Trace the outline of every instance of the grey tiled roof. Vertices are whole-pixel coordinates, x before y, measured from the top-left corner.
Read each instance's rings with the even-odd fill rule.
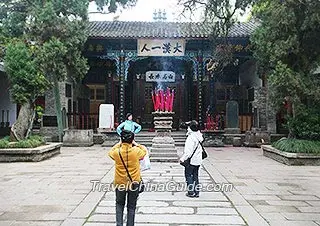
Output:
[[[203,23],[185,22],[181,23],[175,22],[140,22],[118,21],[95,21],[89,23],[89,36],[92,38],[160,38],[208,38],[211,32],[210,28]],[[251,35],[255,28],[257,28],[259,23],[252,21],[245,23],[235,24],[231,30],[229,37],[247,37]]]

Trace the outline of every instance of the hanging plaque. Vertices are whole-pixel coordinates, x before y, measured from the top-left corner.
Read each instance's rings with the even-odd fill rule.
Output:
[[[150,71],[146,72],[146,82],[175,82],[175,73],[171,71]]]
[[[185,40],[183,39],[138,39],[138,56],[184,56],[185,52]]]

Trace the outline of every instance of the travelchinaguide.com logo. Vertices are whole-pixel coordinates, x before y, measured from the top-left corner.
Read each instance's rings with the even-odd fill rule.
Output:
[[[90,182],[92,185],[92,192],[105,192],[114,191],[115,189],[122,190],[132,189],[131,190],[139,189],[139,186],[144,186],[144,192],[178,192],[191,191],[195,189],[201,192],[231,192],[233,189],[233,184],[227,183],[209,183],[205,184],[199,183],[198,185],[192,184],[188,185],[185,183],[180,183],[175,181],[171,181],[159,183],[150,182],[138,183],[132,183],[138,186],[127,186],[122,184],[120,185],[115,185],[112,183],[103,183],[99,180],[91,180]]]

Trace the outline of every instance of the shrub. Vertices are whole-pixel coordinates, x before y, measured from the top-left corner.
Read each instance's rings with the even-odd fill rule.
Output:
[[[272,146],[281,151],[295,153],[311,153],[320,154],[320,141],[315,141],[305,140],[295,139],[283,138],[279,140],[272,144]]]
[[[320,117],[318,112],[310,111],[305,110],[305,111],[300,113],[300,114],[293,118],[289,118],[288,121],[287,126],[290,131],[294,134],[295,138],[299,139],[310,140],[320,140]]]
[[[11,143],[9,142],[9,138],[7,138],[7,137],[0,140],[0,148],[35,148],[40,146],[46,143],[43,137],[39,136],[31,136],[27,139],[25,139],[17,142]]]
[[[0,148],[7,148],[9,145],[9,137],[4,137],[6,138],[0,139]]]

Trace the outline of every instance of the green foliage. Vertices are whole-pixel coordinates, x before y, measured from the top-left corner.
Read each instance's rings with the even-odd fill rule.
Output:
[[[88,8],[89,0],[48,0],[50,1],[36,0],[29,1],[21,0],[2,0],[0,3],[0,45],[6,45],[8,49],[6,54],[10,56],[5,57],[6,69],[11,78],[11,90],[15,100],[20,104],[33,99],[37,96],[43,94],[43,86],[46,82],[42,75],[45,75],[48,80],[52,82],[54,78],[60,81],[65,80],[68,75],[78,81],[85,75],[88,69],[87,60],[83,57],[81,53],[83,46],[87,39],[88,35],[87,25],[88,21]],[[96,2],[100,8],[107,6],[109,10],[113,12],[119,7],[136,4],[136,0],[101,0]],[[21,85],[26,80],[26,87]],[[34,89],[35,85],[38,85],[39,89]],[[46,89],[51,87],[46,83]],[[13,41],[18,38],[22,41]],[[40,84],[35,84],[38,80]]]
[[[6,137],[0,140],[0,148],[35,148],[41,146],[45,144],[45,141],[43,137],[39,136],[31,136],[27,139],[21,140],[17,142],[14,142],[10,143],[9,141],[9,137]]]
[[[303,111],[294,117],[292,117],[288,118],[288,121],[287,126],[290,131],[291,129],[292,134],[295,134],[295,137],[299,139],[316,140],[320,140],[320,117],[319,115],[320,109],[316,110],[312,109],[314,111],[308,110]]]
[[[37,116],[41,118],[43,115],[44,114],[44,110],[42,106],[38,105],[35,107],[35,109]]]
[[[192,13],[196,9],[203,8],[206,22],[208,22],[207,26],[212,27],[214,32],[212,35],[216,37],[220,37],[227,38],[231,28],[238,20],[238,15],[243,15],[246,11],[252,4],[256,0],[179,0],[179,4],[184,6],[184,11]]]
[[[33,54],[30,47],[24,43],[17,41],[19,42],[13,43],[8,45],[6,52],[5,61],[5,69],[8,75],[11,86],[10,87],[10,91],[13,98],[15,102],[19,104],[23,104],[31,100],[31,101],[35,100],[38,96],[43,94],[47,88],[49,84],[47,80],[42,73],[38,71]]]
[[[273,147],[279,150],[284,152],[297,153],[309,153],[320,154],[320,141],[301,140],[297,139],[295,139],[283,138],[279,140],[272,144]]]
[[[319,32],[320,20],[320,1],[309,1],[305,0],[301,1],[290,0],[282,1],[276,1],[260,0],[255,7],[255,16],[261,20],[261,25],[252,36],[252,40],[255,45],[255,56],[264,63],[267,68],[274,68],[280,59],[283,63],[289,65],[289,67],[298,72],[302,71],[309,72],[319,65],[319,59],[320,46],[316,43],[320,42]]]
[[[204,19],[207,27],[208,27],[212,30],[211,39],[214,46],[212,52],[212,58],[207,64],[207,69],[208,71],[217,75],[221,73],[225,67],[231,64],[238,65],[238,60],[234,58],[234,51],[231,47],[230,39],[228,38],[232,27],[234,25],[238,22],[239,16],[244,14],[248,10],[255,0],[178,0],[179,4],[183,5],[184,9],[183,13],[187,12],[193,14],[193,10],[197,10],[202,7],[204,11]]]
[[[4,137],[6,138],[0,139],[0,148],[7,148],[9,145],[9,137]]]
[[[119,7],[132,6],[136,4],[137,0],[95,0],[96,4],[98,5],[98,9],[101,10],[102,10],[104,6],[107,7],[109,12],[115,12]]]
[[[262,73],[268,75],[269,87],[269,93],[273,102],[276,107],[280,107],[285,99],[289,101],[292,106],[291,119],[288,120],[287,126],[290,132],[290,136],[306,139],[314,139],[318,136],[320,124],[319,119],[315,120],[305,120],[310,116],[313,118],[314,113],[320,104],[320,78],[318,74],[313,73],[320,65],[320,1],[313,1],[303,0],[299,1],[293,0],[280,1],[260,0],[254,5],[254,16],[261,21],[261,25],[250,38],[254,45],[254,55],[262,69]]]
[[[55,97],[58,125],[60,136],[62,133],[62,121],[60,115],[61,109],[58,88],[58,81],[65,81],[67,77],[77,81],[81,80],[88,70],[87,60],[82,55],[82,49],[88,37],[88,10],[89,0],[50,0],[46,1],[40,0],[0,0],[0,60],[3,56],[3,45],[8,48],[5,58],[5,67],[10,79],[10,85],[11,93],[15,101],[20,104],[27,104],[32,107],[37,96],[41,95],[53,86],[55,90]],[[105,0],[103,1],[98,1],[99,7],[108,6],[111,11],[115,11],[118,6],[124,6],[128,3],[135,3],[135,0]],[[31,129],[32,125],[22,125],[21,127],[12,127],[16,130],[14,134],[22,134],[15,139],[19,139],[25,134],[22,130],[30,127]],[[30,141],[25,141],[22,146],[26,145]],[[33,120],[27,120],[32,124]],[[20,121],[18,117],[17,123]]]

